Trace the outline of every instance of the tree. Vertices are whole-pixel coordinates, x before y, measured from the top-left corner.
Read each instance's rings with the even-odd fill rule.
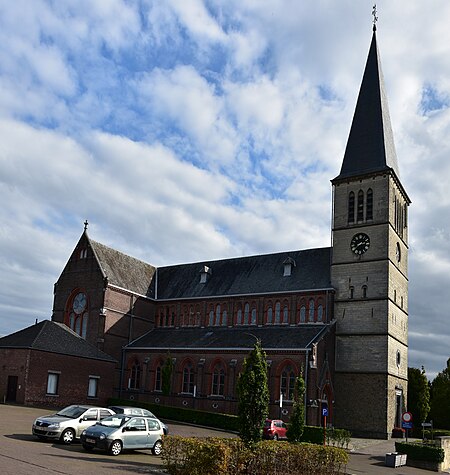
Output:
[[[444,429],[450,429],[450,412],[449,408],[450,394],[450,357],[447,361],[447,367],[441,372],[437,374],[431,385],[431,404],[430,417],[433,421],[434,427]]]
[[[162,393],[166,396],[170,394],[173,369],[174,366],[172,357],[171,357],[170,353],[168,353],[167,358],[164,365],[162,369]]]
[[[415,368],[408,368],[408,397],[407,402],[408,411],[413,414],[413,420],[416,421],[416,426],[425,421],[430,410],[430,393],[429,386],[423,365],[421,369]]]
[[[261,439],[264,423],[268,415],[269,395],[268,384],[266,355],[262,348],[260,340],[257,340],[252,351],[249,354],[244,361],[242,371],[239,375],[237,385],[239,430],[241,438],[246,445],[251,445]]]
[[[294,395],[293,411],[290,419],[289,426],[287,433],[287,437],[290,442],[299,442],[302,436],[304,428],[305,407],[304,405],[305,383],[301,374],[296,379]]]

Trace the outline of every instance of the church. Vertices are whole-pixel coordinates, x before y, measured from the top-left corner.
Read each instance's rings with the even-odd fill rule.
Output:
[[[407,394],[408,279],[407,275],[408,229],[407,211],[410,201],[400,179],[374,24],[372,38],[358,98],[339,175],[332,179],[332,241],[330,247],[292,251],[158,267],[136,259],[94,240],[88,235],[87,224],[55,286],[52,321],[65,325],[100,351],[116,360],[112,395],[134,400],[221,413],[237,413],[236,383],[243,361],[259,339],[267,356],[270,397],[270,417],[290,420],[295,378],[302,373],[307,388],[305,399],[306,424],[313,425],[329,424],[349,430],[355,435],[388,439],[394,427],[400,426]]]

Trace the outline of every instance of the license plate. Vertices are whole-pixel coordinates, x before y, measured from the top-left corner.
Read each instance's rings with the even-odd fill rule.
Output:
[[[87,438],[85,439],[87,443],[94,444],[96,443],[95,439]]]

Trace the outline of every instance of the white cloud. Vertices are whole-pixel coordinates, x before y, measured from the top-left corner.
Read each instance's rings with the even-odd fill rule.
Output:
[[[89,218],[91,237],[154,264],[161,264],[328,245],[331,195],[330,181],[339,171],[371,37],[371,4],[325,0],[313,5],[289,0],[152,2],[70,0],[63,2],[19,0],[0,4],[0,220],[0,275],[6,283],[0,291],[0,333],[15,330],[51,313],[52,286],[81,233],[83,220]],[[450,265],[450,200],[447,189],[450,178],[450,111],[450,34],[448,29],[450,6],[445,0],[434,0],[433,8],[423,9],[416,3],[379,5],[378,38],[402,180],[413,202],[410,215],[410,363],[433,374],[441,370],[449,356],[446,300]]]

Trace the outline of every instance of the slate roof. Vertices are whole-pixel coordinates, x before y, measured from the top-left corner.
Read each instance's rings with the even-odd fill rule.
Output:
[[[207,261],[163,267],[157,268],[157,282],[158,288],[157,299],[171,299],[196,298],[220,296],[245,295],[267,293],[274,293],[307,290],[330,289],[330,262],[331,248],[319,248],[317,249],[290,251],[271,254],[251,256],[212,261]],[[284,262],[289,258],[295,261],[291,276],[283,276],[284,268]],[[200,283],[200,272],[205,270],[205,265],[210,271],[206,283]]]
[[[261,327],[249,326],[221,327],[189,328],[155,328],[125,347],[131,349],[184,350],[212,350],[239,349],[250,350],[254,345],[256,337],[261,340],[263,349],[267,350],[294,349],[299,350],[309,348],[329,329],[331,325],[321,324],[305,324],[296,326],[267,326]]]
[[[15,348],[41,350],[48,352],[106,361],[116,363],[115,359],[98,349],[93,345],[86,341],[64,324],[47,320],[45,320],[36,324],[1,338],[0,339],[0,348]]]
[[[382,171],[393,170],[399,179],[399,172],[388,107],[387,97],[385,92],[384,81],[376,38],[376,32],[374,28],[371,44],[359,94],[342,166],[339,176],[335,180]]]
[[[110,284],[132,291],[138,294],[150,297],[154,296],[151,285],[153,276],[156,270],[153,266],[88,238],[92,248],[102,269]]]

